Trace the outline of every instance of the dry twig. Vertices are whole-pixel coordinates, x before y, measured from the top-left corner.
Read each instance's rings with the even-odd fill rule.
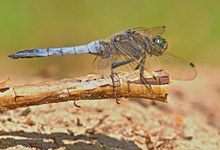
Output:
[[[0,83],[0,111],[11,110],[20,107],[24,107],[38,105],[42,104],[55,103],[73,100],[74,101],[80,100],[84,100],[107,99],[114,98],[113,89],[111,85],[111,80],[95,75],[89,75],[83,78],[73,79],[67,79],[59,81],[49,82],[44,82],[37,84],[26,85],[20,86],[8,86],[9,79],[4,82]],[[156,78],[150,77],[146,78],[152,88],[154,95],[150,94],[149,89],[144,86],[138,77],[130,79],[128,73],[121,74],[119,75],[121,84],[117,86],[117,92],[118,98],[126,97],[127,98],[143,98],[165,102],[166,102],[168,93],[167,92],[169,81],[168,74],[164,71],[158,71]]]

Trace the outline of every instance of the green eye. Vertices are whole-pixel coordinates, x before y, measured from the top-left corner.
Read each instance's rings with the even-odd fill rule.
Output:
[[[159,46],[164,49],[168,48],[167,47],[167,43],[165,39],[164,39],[160,36],[155,36],[152,41]]]

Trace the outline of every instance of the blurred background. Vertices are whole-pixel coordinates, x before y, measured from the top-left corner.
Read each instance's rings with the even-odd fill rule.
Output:
[[[52,150],[54,143],[59,147],[64,146],[68,149],[92,149],[91,143],[96,143],[95,147],[111,149],[109,145],[114,145],[112,149],[132,149],[131,145],[134,140],[137,145],[147,146],[149,135],[153,135],[153,141],[160,138],[166,140],[169,145],[165,148],[173,148],[170,144],[173,140],[175,145],[182,145],[186,149],[220,149],[212,147],[219,145],[220,133],[220,82],[219,78],[220,68],[220,0],[190,0],[186,1],[162,0],[77,0],[0,0],[0,83],[9,77],[13,85],[18,85],[81,76],[94,72],[92,65],[95,56],[85,55],[74,55],[14,60],[7,57],[8,54],[24,49],[72,46],[86,44],[92,41],[107,37],[121,30],[138,27],[152,27],[166,25],[166,30],[164,37],[168,42],[168,51],[194,63],[198,71],[198,77],[193,82],[173,82],[169,86],[168,104],[156,103],[139,99],[120,101],[120,105],[116,104],[114,99],[110,101],[76,102],[83,108],[75,109],[72,102],[32,107],[30,113],[23,109],[18,109],[0,115],[0,148],[12,148],[17,149],[22,145],[27,149],[36,145],[36,149],[49,149],[38,146],[48,145]],[[183,133],[182,142],[177,140]],[[96,133],[103,133],[96,137]],[[163,145],[160,141],[156,144]],[[85,146],[90,146],[91,148],[85,148]],[[89,129],[87,134],[85,129]]]
[[[220,53],[219,49],[220,45],[219,39],[220,31],[219,7],[220,3],[218,0],[204,1],[197,0],[191,1],[162,1],[157,0],[153,1],[148,0],[128,1],[122,1],[114,0],[108,1],[98,0],[94,1],[86,0],[77,1],[69,0],[40,0],[36,1],[24,0],[8,0],[6,1],[0,0],[0,78],[11,77],[17,76],[23,79],[30,79],[34,76],[38,76],[55,79],[82,75],[93,72],[92,64],[94,57],[87,55],[73,55],[58,57],[53,57],[33,59],[25,59],[13,60],[8,58],[7,55],[18,50],[32,48],[40,48],[69,46],[85,44],[98,39],[104,38],[118,31],[141,26],[146,27],[151,27],[165,25],[166,29],[165,37],[169,43],[169,48],[168,50],[184,58],[193,62],[200,67],[206,66],[211,67],[218,67],[220,64]]]

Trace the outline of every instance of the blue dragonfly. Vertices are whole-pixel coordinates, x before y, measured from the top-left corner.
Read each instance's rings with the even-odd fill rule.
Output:
[[[197,73],[194,64],[179,57],[178,57],[171,53],[166,51],[168,46],[167,40],[162,37],[162,35],[165,31],[165,26],[161,26],[157,27],[149,28],[142,27],[121,31],[105,39],[96,40],[84,45],[67,47],[53,48],[39,48],[33,49],[23,50],[7,55],[13,59],[26,58],[44,57],[53,56],[71,54],[91,54],[97,56],[94,61],[95,67],[99,70],[103,70],[109,68],[110,72],[110,76],[113,85],[113,89],[116,99],[117,104],[118,102],[116,90],[116,80],[117,74],[115,71],[116,68],[119,68],[125,65],[129,66],[127,71],[139,70],[140,79],[142,83],[151,88],[143,74],[146,72],[152,73],[153,71],[164,70],[169,74],[170,79],[177,80],[192,80],[196,77]]]

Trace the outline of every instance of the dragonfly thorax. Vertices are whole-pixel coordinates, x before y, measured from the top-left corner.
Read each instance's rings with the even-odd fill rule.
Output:
[[[97,54],[104,58],[108,58],[112,53],[112,49],[111,45],[107,42],[103,41],[99,41],[100,45],[99,54]]]

